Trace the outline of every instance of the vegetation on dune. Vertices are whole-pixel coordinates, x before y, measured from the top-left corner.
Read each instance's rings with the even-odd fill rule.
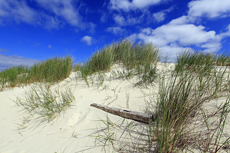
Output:
[[[71,104],[75,99],[73,92],[70,88],[67,88],[62,91],[58,88],[57,88],[53,91],[46,85],[41,84],[39,85],[35,85],[29,88],[26,92],[25,98],[17,98],[15,102],[18,105],[23,107],[24,109],[28,114],[29,115],[25,118],[24,123],[29,121],[34,117],[36,117],[42,121],[51,121],[61,114],[60,113],[64,111],[69,107],[71,106]]]
[[[140,123],[128,120],[126,125],[124,120],[120,123],[116,124],[108,118],[105,120],[101,120],[107,128],[101,130],[96,138],[105,145],[112,145],[112,148],[118,152],[153,152],[162,153],[187,152],[193,152],[192,149],[197,149],[202,152],[218,152],[224,149],[230,149],[230,135],[225,135],[224,130],[230,110],[230,98],[229,94],[230,88],[229,72],[227,72],[227,67],[216,67],[216,65],[223,65],[227,66],[227,62],[230,58],[226,55],[216,56],[211,54],[186,52],[177,57],[177,63],[174,70],[171,71],[170,77],[162,72],[155,77],[154,81],[158,83],[158,91],[156,99],[150,98],[145,112],[153,113],[155,119],[149,121],[149,125],[144,125]],[[221,104],[216,104],[219,106],[213,111],[205,111],[204,106],[212,100],[220,97],[225,97],[226,101]]]
[[[230,56],[226,54],[219,54],[219,55],[201,52],[197,52],[187,51],[178,56],[177,59],[175,71],[180,72],[186,71],[187,70],[192,71],[198,73],[202,72],[207,75],[209,75],[214,67],[215,66],[230,66]]]
[[[109,71],[111,67],[113,64],[122,63],[123,65],[127,70],[136,69],[137,71],[138,72],[134,74],[145,74],[144,79],[147,80],[147,78],[153,71],[153,66],[152,68],[153,63],[156,64],[159,60],[158,53],[158,49],[156,48],[151,44],[141,44],[141,43],[134,45],[131,41],[125,40],[121,40],[123,41],[106,46],[102,49],[93,54],[91,58],[82,65],[76,65],[74,69],[76,70],[74,71],[80,70],[83,78],[87,83],[88,84],[87,76],[91,75],[96,72],[107,71]]]
[[[228,54],[223,54],[217,55],[216,65],[219,66],[230,66],[230,53]]]
[[[224,130],[228,115],[230,111],[230,82],[229,73],[226,66],[230,66],[230,56],[225,54],[217,55],[200,52],[194,52],[188,51],[181,54],[177,57],[177,61],[175,65],[175,69],[169,72],[157,72],[156,65],[159,60],[158,51],[152,44],[134,44],[127,40],[123,40],[106,46],[92,55],[92,57],[83,64],[77,64],[73,67],[74,71],[80,71],[82,77],[89,86],[88,78],[97,72],[98,87],[103,84],[105,75],[103,72],[110,71],[113,64],[122,64],[125,69],[124,71],[110,72],[115,77],[121,77],[127,79],[134,75],[138,80],[134,87],[143,83],[148,85],[153,83],[158,84],[157,91],[148,102],[146,99],[146,112],[151,114],[155,117],[148,122],[150,123],[144,125],[140,123],[132,121],[133,122],[123,120],[121,124],[116,124],[108,118],[105,120],[100,120],[108,127],[98,131],[96,138],[105,145],[108,143],[112,144],[113,149],[118,152],[152,152],[161,153],[188,152],[197,149],[202,152],[210,152],[214,153],[224,149],[230,150],[230,135],[225,135]],[[72,69],[73,60],[72,57],[67,56],[63,58],[53,58],[37,64],[31,67],[18,66],[0,72],[0,90],[6,87],[14,87],[18,85],[36,82],[56,82],[64,79],[69,76]],[[71,89],[67,88],[63,91],[57,90],[53,92],[49,86],[38,85],[31,88],[26,93],[25,99],[17,98],[16,103],[22,106],[32,117],[35,113],[38,117],[49,121],[53,119],[70,105],[75,100]],[[203,107],[214,99],[220,97],[225,97],[226,101],[221,104],[212,112],[205,111]],[[120,135],[113,131],[114,130],[120,130]],[[120,139],[115,139],[117,134]]]
[[[49,83],[60,81],[68,77],[70,74],[72,70],[73,61],[73,57],[67,56],[63,58],[59,58],[57,57],[48,59],[45,61],[36,64],[30,67],[20,66],[13,67],[0,72],[0,90],[1,90],[5,87],[12,87],[19,86],[23,84],[27,84],[35,82],[51,82]]]
[[[224,81],[224,77],[225,71],[214,70],[214,74],[208,76],[200,73],[207,73],[204,71],[200,71],[199,75],[193,71],[187,72],[184,71],[182,75],[177,73],[174,74],[172,78],[166,83],[164,78],[161,78],[159,82],[159,96],[156,102],[156,107],[153,108],[155,113],[156,117],[155,125],[149,127],[152,129],[150,142],[155,140],[154,151],[165,153],[166,152],[176,152],[184,150],[189,151],[190,147],[199,148],[203,152],[216,152],[220,149],[227,143],[229,143],[229,138],[220,141],[219,137],[223,134],[224,125],[230,110],[229,103],[229,97],[226,101],[221,107],[221,111],[210,114],[210,112],[204,112],[202,107],[205,103],[209,102],[213,99],[220,94],[227,93],[230,89],[226,87],[227,82]],[[211,118],[210,116],[218,113],[222,114],[221,115],[218,120],[211,123],[202,124],[203,126],[203,130],[201,125],[196,123],[199,121],[204,123]],[[214,128],[210,128],[212,123],[220,123]],[[206,144],[198,143],[197,142],[205,141],[204,140],[210,143]],[[201,117],[201,111],[202,112],[207,115]],[[209,115],[208,119],[204,117]],[[210,137],[213,133],[213,139]],[[218,134],[214,132],[219,131]]]

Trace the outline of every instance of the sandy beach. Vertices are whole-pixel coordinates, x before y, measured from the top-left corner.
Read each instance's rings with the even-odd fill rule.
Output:
[[[24,117],[28,115],[23,109],[23,107],[16,104],[15,102],[17,98],[24,98],[26,91],[37,84],[33,84],[21,87],[10,88],[0,92],[0,151],[2,153],[73,153],[82,152],[86,153],[115,152],[111,146],[105,146],[98,141],[100,130],[106,127],[101,120],[106,120],[107,115],[114,123],[123,121],[123,118],[105,112],[90,106],[90,104],[95,103],[101,104],[124,109],[128,109],[141,112],[145,112],[146,105],[150,98],[155,99],[158,91],[158,85],[155,84],[148,88],[134,86],[137,78],[134,77],[128,80],[119,78],[111,78],[113,71],[122,70],[122,65],[113,65],[111,71],[104,73],[104,82],[100,86],[97,75],[90,81],[90,87],[88,87],[85,81],[80,77],[78,72],[72,72],[68,78],[61,82],[51,86],[51,90],[54,91],[58,88],[60,90],[66,90],[66,86],[72,91],[75,98],[74,102],[71,103],[71,106],[53,120],[49,122],[47,121],[42,122],[41,119],[37,119],[35,115],[26,121]],[[166,72],[174,69],[175,64],[171,64],[157,63],[157,73]],[[205,109],[210,110],[215,109],[218,104],[226,101],[226,97],[213,100],[204,107]],[[225,128],[225,133],[230,133],[230,121],[228,117]],[[223,150],[223,152],[229,152],[229,150]]]

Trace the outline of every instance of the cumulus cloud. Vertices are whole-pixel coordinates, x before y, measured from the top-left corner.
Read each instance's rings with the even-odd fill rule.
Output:
[[[134,41],[137,40],[141,40],[146,43],[152,43],[160,49],[160,53],[165,55],[166,53],[170,55],[170,58],[174,58],[177,54],[185,49],[187,49],[192,45],[194,45],[203,49],[204,51],[209,52],[213,52],[217,51],[222,48],[221,47],[221,40],[222,40],[226,37],[230,36],[230,24],[226,29],[226,31],[219,34],[215,34],[217,33],[213,30],[207,31],[204,26],[201,25],[197,26],[193,24],[189,23],[187,16],[183,16],[181,17],[173,20],[167,24],[161,26],[155,29],[149,28],[145,28],[143,29],[138,33],[133,34],[128,38]]]
[[[11,56],[0,54],[0,71],[1,71],[8,68],[15,66],[22,65],[27,66],[31,66],[36,63],[40,61],[38,60],[26,58],[19,56]]]
[[[196,17],[205,16],[209,18],[222,17],[229,16],[230,14],[230,1],[228,0],[200,0],[198,1],[191,1],[188,5],[189,9],[188,16]]]
[[[92,39],[93,41],[92,37],[86,35],[86,37],[85,35],[82,39],[81,37],[81,41],[85,43],[89,46],[92,45]]]
[[[202,49],[203,51],[211,53],[218,51],[222,48],[221,40],[230,36],[230,23],[226,28],[226,29],[217,34],[214,30],[207,30],[207,28],[202,25],[195,25],[196,21],[199,20],[199,17],[204,17],[204,16],[209,18],[224,17],[230,16],[230,1],[222,0],[195,0],[188,3],[189,10],[187,15],[174,19],[169,23],[156,28],[155,30],[150,27],[141,29],[140,32],[130,35],[129,38],[133,41],[141,40],[146,43],[152,43],[160,49],[159,53],[164,56],[169,56],[170,59],[174,59],[179,53],[185,50],[191,50],[190,46],[195,46]],[[164,20],[167,12],[162,11],[160,12],[156,12],[153,16],[158,23]],[[171,11],[170,9],[167,11]]]
[[[125,30],[120,27],[109,27],[109,29],[108,27],[106,31],[111,32],[117,35],[118,35],[124,32]]]
[[[52,46],[50,45],[48,45],[48,48],[52,48]]]
[[[191,45],[197,45],[203,43],[204,43],[215,38],[215,31],[205,31],[205,27],[201,26],[196,26],[192,24],[175,24],[172,20],[172,25],[171,22],[169,24],[163,25],[153,30],[154,29],[148,28],[144,29],[138,34],[134,34],[134,36],[145,41],[146,42],[151,42],[157,45],[158,46],[164,46],[168,44],[173,42],[177,42],[180,45],[186,46]]]
[[[162,60],[167,59],[167,62],[176,62],[176,60],[177,56],[186,51],[188,51],[195,52],[191,49],[193,48],[187,47],[183,47],[171,45],[167,45],[167,46],[160,47],[159,50],[159,55],[160,55]]]
[[[164,0],[132,0],[130,3],[130,0],[110,0],[110,7],[111,9],[120,10],[128,11],[137,9],[141,9],[149,7],[149,6],[158,4]]]

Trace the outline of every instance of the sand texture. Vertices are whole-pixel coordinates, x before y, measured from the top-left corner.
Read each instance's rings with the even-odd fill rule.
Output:
[[[79,72],[72,72],[70,76],[65,80],[50,87],[52,91],[58,90],[66,90],[66,87],[70,88],[74,95],[75,99],[69,107],[52,121],[44,121],[36,116],[28,118],[28,114],[24,111],[22,106],[16,104],[15,102],[17,98],[24,98],[26,91],[37,84],[33,84],[22,87],[17,87],[10,89],[6,89],[0,92],[0,153],[63,153],[61,152],[67,153],[84,152],[88,153],[115,152],[111,145],[104,147],[103,144],[104,140],[100,143],[98,135],[100,134],[100,130],[106,127],[104,123],[98,120],[106,120],[107,115],[112,122],[122,122],[123,118],[104,112],[103,111],[90,106],[90,104],[95,103],[106,105],[119,108],[126,108],[134,111],[145,112],[147,104],[150,100],[156,98],[158,90],[157,82],[148,88],[136,86],[137,78],[125,79],[115,77],[114,72],[123,71],[122,65],[114,65],[110,72],[104,73],[104,80],[102,86],[100,83],[100,75],[94,75],[89,82],[90,87],[88,87],[85,81],[79,76]],[[168,73],[174,68],[175,64],[168,64],[158,63],[157,70],[158,74],[162,72],[170,77]],[[220,104],[226,100],[226,97],[213,100],[204,107],[206,109],[210,111],[216,109],[216,105]],[[224,132],[230,133],[230,121],[228,117]],[[226,150],[222,152],[227,152],[230,150]],[[216,120],[214,116],[212,120]],[[24,117],[27,117],[26,121]]]

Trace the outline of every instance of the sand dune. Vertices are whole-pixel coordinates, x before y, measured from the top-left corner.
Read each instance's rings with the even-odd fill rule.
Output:
[[[75,99],[70,108],[69,108],[52,121],[48,122],[46,121],[42,123],[40,119],[32,118],[30,122],[23,124],[23,116],[27,115],[22,106],[19,106],[15,103],[16,97],[24,98],[25,92],[30,89],[28,88],[37,84],[34,84],[23,87],[16,87],[12,89],[6,89],[0,93],[0,153],[60,153],[64,152],[68,153],[81,152],[93,153],[98,152],[113,152],[112,147],[107,146],[103,150],[103,144],[99,143],[93,136],[97,136],[99,130],[106,126],[101,122],[96,120],[104,119],[105,121],[107,115],[114,122],[123,120],[120,117],[106,113],[96,108],[90,107],[90,104],[97,103],[111,106],[119,108],[125,108],[137,111],[145,111],[146,102],[156,94],[159,86],[153,86],[149,89],[140,87],[135,87],[134,84],[137,81],[135,77],[129,80],[117,79],[111,79],[110,76],[112,71],[109,72],[105,73],[105,79],[102,86],[98,86],[98,80],[96,76],[94,78],[94,84],[90,83],[90,87],[87,86],[84,80],[78,76],[78,72],[73,72],[70,77],[59,83],[51,86],[52,90],[58,89],[65,90],[65,87],[69,87],[73,91]],[[166,64],[158,63],[158,72],[163,71],[169,71],[174,68],[174,64]],[[113,70],[122,70],[121,65],[114,65],[112,69]],[[206,108],[210,108],[216,104],[216,100],[211,102]],[[227,133],[230,133],[230,125],[229,120],[226,126]],[[219,98],[218,103],[222,102],[226,100],[226,98]]]

